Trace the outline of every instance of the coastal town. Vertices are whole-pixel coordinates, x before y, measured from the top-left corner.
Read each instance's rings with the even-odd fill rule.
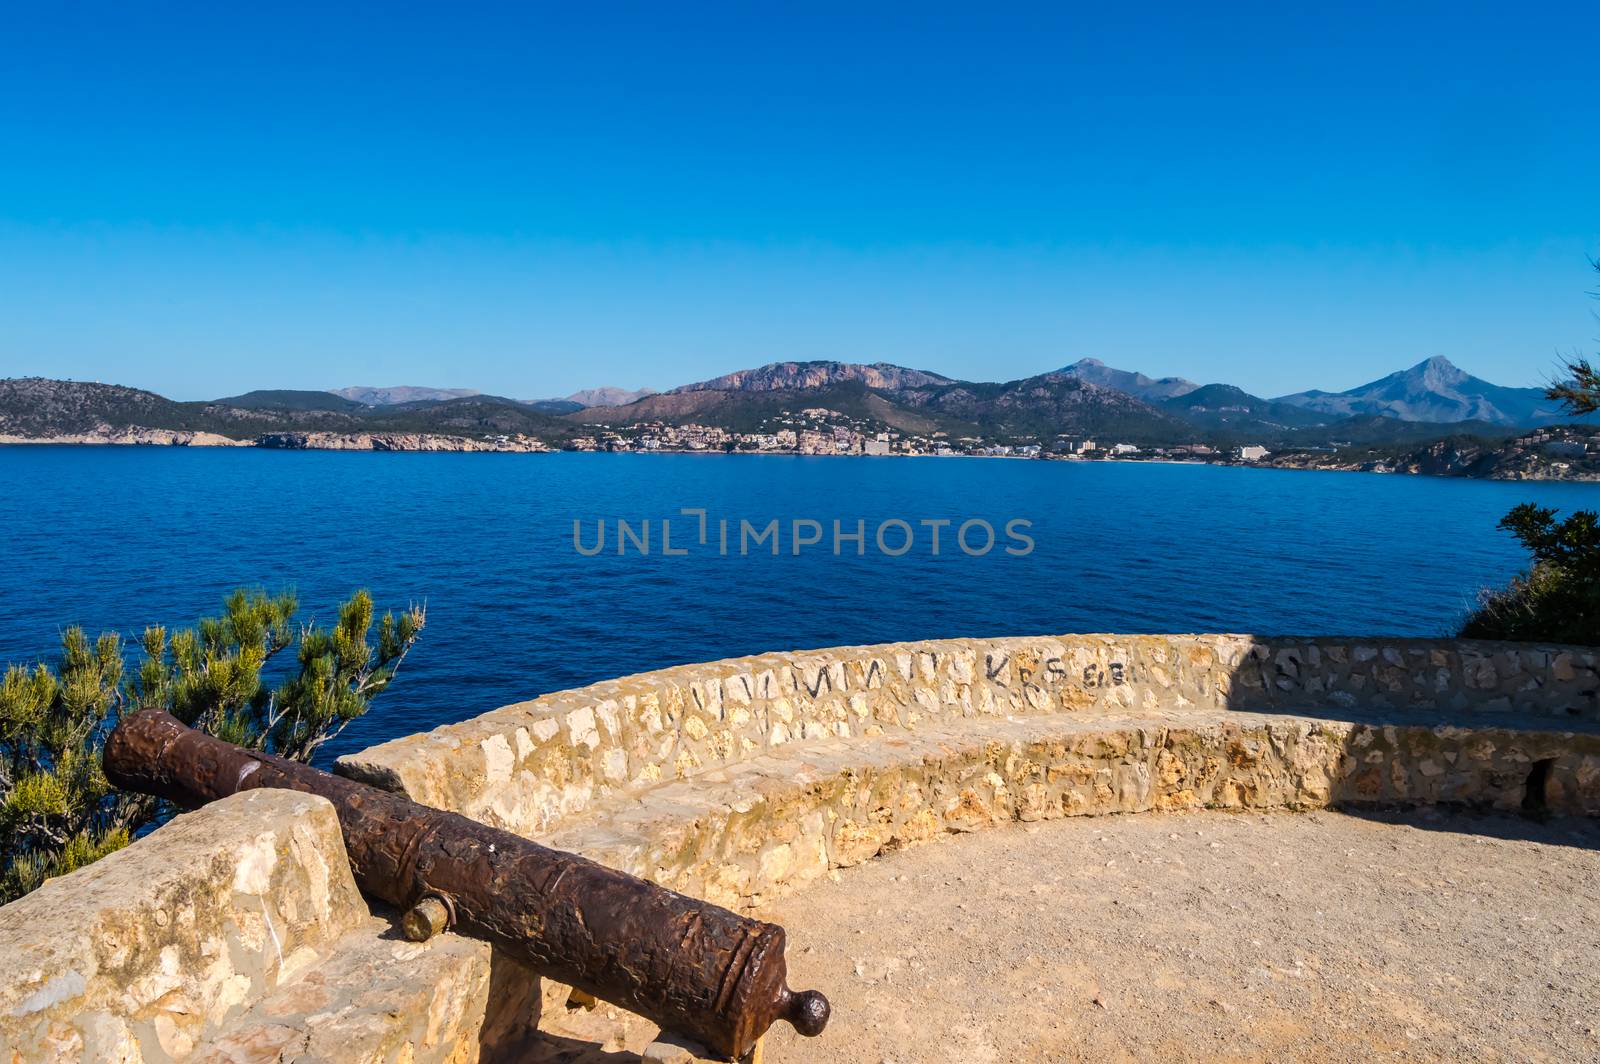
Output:
[[[954,436],[944,432],[910,433],[862,421],[826,408],[809,408],[764,422],[757,431],[742,432],[701,424],[672,425],[659,422],[595,426],[596,432],[563,440],[563,450],[623,453],[731,453],[828,456],[980,457],[1047,460],[1180,462],[1377,473],[1415,473],[1509,479],[1600,480],[1600,433],[1583,426],[1558,426],[1536,430],[1498,445],[1468,438],[1427,442],[1413,445],[1357,446],[1345,440],[1323,445],[1271,448],[1259,443],[1184,443],[1155,445],[1069,434],[1003,442],[979,436]]]
[[[566,441],[565,449],[580,451],[631,452],[683,452],[795,454],[813,456],[876,456],[995,457],[1041,459],[1147,459],[1260,462],[1270,454],[1265,446],[1245,445],[1226,451],[1203,444],[1150,447],[1063,434],[1048,439],[1003,443],[975,436],[957,437],[938,431],[925,434],[908,433],[866,423],[825,408],[806,408],[795,414],[785,413],[754,432],[741,432],[700,424],[671,425],[659,422],[597,427],[599,431]]]

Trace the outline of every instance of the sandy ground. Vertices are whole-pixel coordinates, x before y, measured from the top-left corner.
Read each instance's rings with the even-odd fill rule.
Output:
[[[1570,819],[1550,822],[1431,811],[1366,817],[1338,813],[1251,815],[1208,813],[1074,819],[993,829],[895,853],[808,888],[761,914],[789,928],[791,986],[822,989],[834,1003],[834,1019],[821,1039],[805,1040],[780,1023],[766,1041],[766,1063],[851,1062],[906,1064],[1066,1061],[1600,1061],[1600,823]],[[631,1031],[607,1048],[637,1048],[639,1034]]]
[[[998,830],[906,851],[848,872],[777,906],[769,915],[791,930],[793,985],[821,987],[835,998],[836,1023],[814,1044],[781,1033],[769,1041],[769,1056],[781,1061],[991,1061],[1480,1059],[1574,1061],[1600,1058],[1600,825],[1436,814],[1378,820],[1321,812],[1313,815],[1200,815],[1078,819]]]

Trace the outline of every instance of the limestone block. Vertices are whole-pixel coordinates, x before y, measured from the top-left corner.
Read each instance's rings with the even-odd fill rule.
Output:
[[[317,962],[339,938],[370,916],[353,882],[333,807],[323,798],[289,791],[256,789],[181,816],[131,846],[0,908],[0,1060],[144,1060],[180,1059],[235,1019],[253,1000]]]
[[[186,1064],[272,1064],[285,1059],[365,1064],[404,1060],[413,1064],[465,1064],[474,1060],[525,1060],[538,1044],[537,1021],[542,1006],[539,979],[521,964],[496,953],[484,942],[451,933],[421,944],[381,937],[387,926],[376,922],[347,937],[330,958],[295,982],[275,990],[254,1005],[221,1035],[197,1048]]]

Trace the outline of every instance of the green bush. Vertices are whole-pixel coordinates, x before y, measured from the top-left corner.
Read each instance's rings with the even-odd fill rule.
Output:
[[[1579,511],[1559,522],[1554,510],[1524,503],[1511,511],[1498,526],[1512,532],[1534,558],[1530,569],[1512,580],[1508,587],[1484,592],[1476,609],[1469,616],[1461,630],[1462,637],[1600,645],[1600,519],[1594,511]]]
[[[373,605],[369,593],[360,590],[341,606],[333,628],[294,625],[295,596],[240,590],[227,597],[221,616],[202,618],[194,628],[169,633],[163,627],[147,627],[140,640],[142,655],[136,674],[125,679],[122,639],[110,632],[91,643],[80,627],[65,631],[58,665],[10,666],[0,680],[0,903],[25,894],[48,878],[69,872],[125,845],[141,829],[170,813],[155,798],[111,789],[100,768],[103,743],[123,713],[158,707],[199,729],[238,744],[303,761],[369,708],[371,700],[387,687],[426,622],[421,606],[381,617],[373,645]],[[262,676],[276,656],[292,647],[296,657],[285,681],[274,689]]]

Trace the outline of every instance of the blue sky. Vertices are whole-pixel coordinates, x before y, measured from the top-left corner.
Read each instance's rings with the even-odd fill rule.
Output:
[[[1600,253],[1600,140],[1594,83],[1600,4],[1206,5],[708,5],[202,5],[155,3],[13,5],[0,40],[0,374],[118,380],[188,400],[259,388],[416,383],[542,398],[601,383],[663,387],[777,359],[885,360],[982,380],[1021,377],[1088,356],[1149,373],[1228,381],[1262,394],[1351,386],[1438,353],[1500,384],[1539,384],[1563,353],[1594,349],[1589,255]]]

